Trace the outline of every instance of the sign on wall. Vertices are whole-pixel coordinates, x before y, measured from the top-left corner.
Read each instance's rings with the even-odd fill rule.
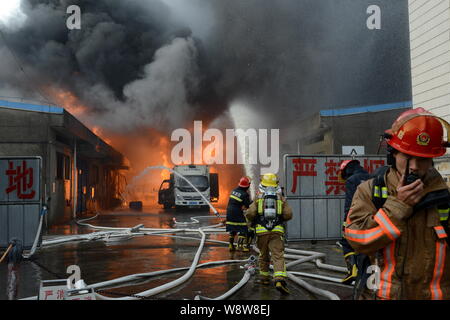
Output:
[[[16,238],[22,241],[24,248],[27,249],[31,247],[35,238],[39,223],[39,218],[41,207],[41,157],[0,157],[0,247],[6,247],[12,238]]]
[[[355,156],[360,155],[364,155],[365,153],[365,147],[363,146],[342,146],[342,154],[345,155]]]
[[[338,172],[342,161],[352,159],[352,157],[343,155],[314,155],[310,156],[300,155],[284,155],[285,194],[289,203],[293,209],[293,219],[287,223],[287,240],[314,239],[336,239],[341,237],[341,230],[344,217],[345,187],[345,182],[338,179]],[[386,156],[374,155],[376,156],[354,156],[369,173],[386,164]]]

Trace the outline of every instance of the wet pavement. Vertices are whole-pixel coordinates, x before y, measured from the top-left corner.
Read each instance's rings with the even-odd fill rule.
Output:
[[[36,255],[35,262],[23,261],[15,270],[16,282],[11,288],[11,283],[7,284],[8,268],[6,263],[0,264],[0,300],[7,300],[8,296],[20,299],[38,295],[40,280],[50,280],[67,277],[66,270],[69,265],[78,265],[81,270],[81,277],[88,285],[128,275],[190,266],[199,245],[199,240],[150,235],[135,237],[126,241],[108,243],[102,240],[92,241],[81,241],[41,247]],[[186,226],[177,224],[176,228],[194,228],[216,224],[220,221],[213,214],[191,210],[184,212],[179,212],[157,208],[145,208],[142,212],[122,210],[102,213],[96,218],[87,222],[92,225],[114,227],[132,227],[142,223],[147,228],[174,228],[174,217],[180,222],[188,222],[190,217],[199,216],[211,217],[199,219],[199,223]],[[192,299],[197,295],[213,298],[221,295],[230,289],[240,281],[246,271],[241,267],[246,263],[238,263],[197,269],[192,277],[182,285],[150,298],[169,300]],[[254,275],[245,286],[229,299],[234,300],[322,300],[324,297],[314,295],[290,281],[287,282],[292,293],[288,296],[282,295],[271,286],[264,286],[256,283]],[[104,296],[119,297],[123,294],[135,294],[158,286],[181,277],[187,271],[183,271],[148,279],[144,282],[122,284],[118,287],[105,289]],[[336,246],[335,241],[320,241],[314,244],[310,241],[288,242],[287,248],[315,251],[328,254],[324,263],[345,267],[340,249]],[[239,260],[248,258],[252,254],[257,256],[256,252],[245,253],[239,252],[230,253],[226,244],[205,242],[199,263],[214,261],[235,259]],[[71,223],[66,225],[56,226],[46,231],[44,235],[45,240],[67,235],[92,233],[97,230]],[[306,282],[321,289],[329,290],[344,300],[350,299],[352,288],[341,284],[301,277]],[[307,262],[289,269],[291,271],[298,271],[342,278],[342,273],[319,269],[312,263]],[[209,234],[208,239],[228,241],[228,235],[224,233]],[[200,238],[199,234],[191,233],[187,234],[183,233],[178,235]],[[218,210],[223,216],[224,210]]]

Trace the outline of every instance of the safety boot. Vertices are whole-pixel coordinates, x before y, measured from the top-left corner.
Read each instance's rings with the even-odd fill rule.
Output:
[[[278,291],[283,294],[290,294],[290,292],[287,286],[287,283],[283,280],[278,280],[275,282],[275,286]]]
[[[352,282],[356,280],[358,273],[358,271],[356,263],[356,257],[355,252],[352,252],[345,255],[345,260],[347,267],[348,270],[346,275],[345,276],[341,281],[341,283],[349,285],[351,285]]]
[[[230,252],[234,252],[236,248],[234,244],[234,235],[232,238],[230,235],[229,241],[229,245],[228,247]]]
[[[237,250],[240,251],[245,251],[244,249],[244,245],[245,237],[241,236],[239,236],[238,239]],[[248,252],[248,249],[247,250]]]
[[[256,278],[256,283],[264,285],[270,285],[270,280],[269,276],[265,276],[259,275],[257,279]]]
[[[246,252],[250,251],[252,243],[252,238],[249,236],[247,236],[244,243],[244,247]]]

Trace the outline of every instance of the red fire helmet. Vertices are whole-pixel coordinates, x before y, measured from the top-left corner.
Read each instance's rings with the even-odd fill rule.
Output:
[[[417,108],[405,112],[400,115],[389,130],[386,130],[386,142],[395,149],[403,153],[413,156],[428,158],[440,157],[446,153],[446,147],[449,147],[448,134],[450,131],[450,124],[441,118],[436,116],[422,108]],[[444,140],[444,126],[447,131],[447,140]]]
[[[353,159],[351,160],[345,160],[341,163],[340,168],[338,172],[338,176],[340,180],[344,180],[348,177],[345,176],[345,171],[344,171],[347,166],[351,163],[356,162],[359,164],[360,164],[359,160]]]
[[[242,177],[239,182],[238,186],[243,188],[247,188],[250,187],[251,182],[250,178],[246,176],[247,177]]]

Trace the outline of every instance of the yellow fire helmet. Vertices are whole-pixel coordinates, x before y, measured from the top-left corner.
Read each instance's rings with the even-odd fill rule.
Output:
[[[278,178],[276,174],[271,173],[267,173],[262,176],[261,183],[264,187],[278,187]]]

